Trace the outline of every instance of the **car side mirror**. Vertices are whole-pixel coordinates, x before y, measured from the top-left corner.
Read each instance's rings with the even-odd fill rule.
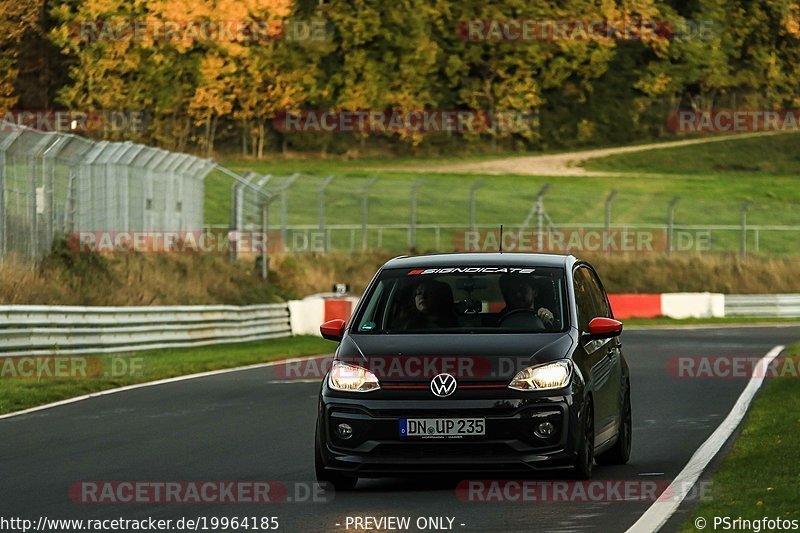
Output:
[[[334,319],[323,323],[320,327],[320,331],[323,338],[338,342],[342,340],[347,322],[341,319]]]
[[[584,335],[591,340],[611,338],[619,336],[623,329],[623,324],[616,320],[604,317],[596,317],[589,322],[589,332]]]

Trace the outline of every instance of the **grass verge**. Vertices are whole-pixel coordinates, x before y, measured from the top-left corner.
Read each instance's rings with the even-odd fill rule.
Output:
[[[800,520],[800,471],[794,459],[800,454],[800,380],[789,378],[776,378],[767,383],[752,404],[739,437],[713,477],[712,499],[701,503],[682,527],[683,532],[697,532],[694,524],[697,517],[702,517],[708,522],[708,530],[712,529],[714,517],[742,518],[757,521],[764,517]],[[786,355],[800,356],[800,342],[787,348]]]
[[[4,369],[0,374],[0,414],[7,413],[108,389],[184,375],[267,362],[285,358],[330,353],[335,349],[335,344],[314,336],[299,336],[272,340],[190,348],[177,348],[136,352],[88,357],[87,372],[88,378],[41,379],[13,377],[12,371],[4,364],[0,368]],[[91,372],[96,367],[100,372]],[[7,363],[1,359],[0,363]]]

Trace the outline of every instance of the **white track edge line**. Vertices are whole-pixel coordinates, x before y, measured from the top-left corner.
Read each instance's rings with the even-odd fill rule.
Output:
[[[739,397],[728,415],[719,426],[695,452],[687,464],[666,489],[663,494],[669,495],[668,499],[664,501],[658,500],[651,505],[625,533],[654,532],[659,530],[677,510],[704,470],[739,425],[747,412],[749,406],[765,378],[766,371],[760,372],[768,366],[771,361],[781,353],[784,347],[779,345],[772,348],[757,364],[747,385]]]
[[[321,354],[303,357],[282,359],[265,363],[259,363],[251,365],[211,371],[174,377],[155,381],[146,382],[115,388],[103,390],[23,410],[0,415],[0,420],[6,419],[70,404],[97,397],[104,396],[137,389],[172,383],[201,378],[236,372],[273,366],[285,363],[289,361],[307,360],[326,357],[332,357],[332,354]]]

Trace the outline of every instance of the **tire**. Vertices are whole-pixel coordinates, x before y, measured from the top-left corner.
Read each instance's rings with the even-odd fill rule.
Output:
[[[596,460],[599,465],[617,465],[626,464],[630,457],[632,438],[632,423],[630,393],[629,383],[626,389],[623,405],[622,422],[616,443],[610,449],[596,457]]]
[[[328,470],[325,467],[322,458],[321,445],[319,439],[315,435],[315,472],[317,482],[331,484],[336,491],[348,491],[354,489],[358,481],[358,476],[351,476]]]
[[[594,459],[594,418],[593,407],[591,398],[587,398],[585,412],[580,424],[578,453],[573,466],[573,473],[575,478],[583,480],[592,478],[592,474]]]

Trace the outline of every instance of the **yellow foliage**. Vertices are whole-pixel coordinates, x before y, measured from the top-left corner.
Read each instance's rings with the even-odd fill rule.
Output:
[[[18,99],[14,87],[19,71],[17,67],[17,60],[19,53],[18,47],[24,36],[35,28],[42,5],[39,0],[0,0],[0,109],[7,109],[13,107]]]
[[[790,6],[790,13],[786,15],[783,21],[784,27],[789,34],[796,38],[800,38],[800,5],[795,4]]]

